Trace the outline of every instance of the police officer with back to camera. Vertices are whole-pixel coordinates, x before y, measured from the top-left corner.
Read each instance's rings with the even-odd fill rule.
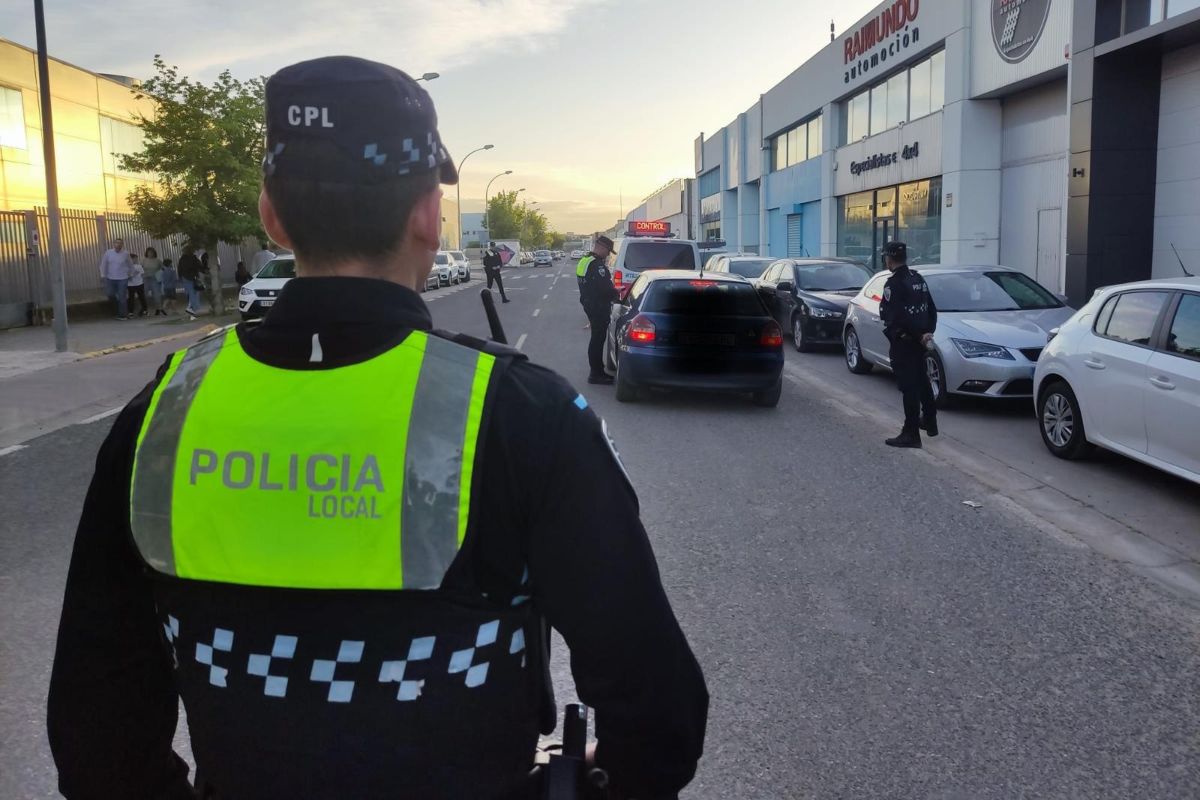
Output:
[[[904,426],[899,436],[886,440],[888,446],[907,448],[922,447],[920,430],[924,429],[930,436],[938,436],[936,403],[926,368],[926,353],[937,325],[937,311],[925,280],[907,265],[907,248],[905,242],[893,241],[884,245],[883,251],[886,268],[892,273],[886,282],[880,308],[880,316],[890,345],[889,356],[899,389],[902,393],[905,417]]]
[[[266,85],[267,144],[260,212],[266,233],[296,254],[297,271],[262,324],[227,328],[170,357],[152,382],[121,412],[100,451],[75,540],[49,693],[47,732],[66,798],[526,798],[537,735],[555,727],[546,622],[560,631],[569,646],[578,695],[596,711],[596,762],[627,797],[670,797],[691,780],[702,750],[708,698],[703,676],[668,603],[629,482],[600,420],[564,379],[504,346],[434,330],[419,293],[439,248],[441,184],[459,179],[438,133],[432,99],[411,77],[381,63],[333,56],[297,64],[277,72]],[[185,704],[199,787],[190,787],[187,764],[171,749],[180,697]],[[273,411],[249,417],[232,412],[247,395]]]
[[[504,303],[510,302],[505,293],[502,278],[502,271],[503,261],[494,241],[490,241],[482,260],[487,281],[487,289],[491,289],[494,282],[498,287],[499,292]]]
[[[607,260],[613,249],[613,242],[609,237],[601,235],[596,238],[592,251],[580,261],[577,270],[580,292],[580,301],[589,320],[590,334],[588,349],[589,373],[588,384],[611,384],[615,381],[605,370],[603,360],[603,350],[611,314],[611,304],[619,299],[619,294],[613,285],[610,271],[607,266]]]

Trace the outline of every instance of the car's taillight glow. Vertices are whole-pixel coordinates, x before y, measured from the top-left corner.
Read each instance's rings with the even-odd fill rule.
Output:
[[[623,287],[623,273],[620,271],[615,271],[613,274],[613,284],[615,288],[620,289]]]
[[[783,341],[781,328],[778,323],[772,320],[763,328],[760,339],[760,344],[764,346],[773,347],[782,346]]]
[[[704,280],[694,280],[690,281],[690,286],[697,288],[706,288],[713,287],[717,285],[716,281]]]
[[[656,336],[655,327],[652,321],[643,315],[639,315],[631,321],[629,331],[629,339],[634,342],[641,343],[650,343],[655,341]]]

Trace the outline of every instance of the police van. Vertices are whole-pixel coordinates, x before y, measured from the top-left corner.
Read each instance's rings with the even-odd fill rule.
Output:
[[[634,220],[629,222],[625,235],[616,240],[611,272],[613,283],[623,298],[643,271],[659,269],[684,270],[699,270],[702,265],[700,251],[696,241],[673,238],[670,222]]]

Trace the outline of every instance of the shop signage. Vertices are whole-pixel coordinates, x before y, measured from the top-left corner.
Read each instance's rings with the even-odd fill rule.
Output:
[[[1037,44],[1045,28],[1052,0],[992,0],[991,27],[994,43],[1000,56],[1009,63],[1019,63],[1027,57]]]
[[[852,161],[850,165],[851,173],[856,176],[866,172],[887,167],[897,163],[898,159],[909,160],[919,157],[919,142],[915,142],[904,147],[899,154],[895,152],[889,153],[876,154],[861,162]]]
[[[915,23],[919,14],[920,0],[896,0],[893,4],[883,9],[878,16],[872,18],[844,40],[844,83],[848,83],[871,72],[885,68],[889,59],[895,59],[920,41],[920,29]]]
[[[669,236],[671,232],[671,226],[669,222],[661,221],[635,220],[629,220],[627,235],[632,236]]]

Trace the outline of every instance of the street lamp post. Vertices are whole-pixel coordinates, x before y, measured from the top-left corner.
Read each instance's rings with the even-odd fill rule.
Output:
[[[459,250],[463,249],[463,233],[461,223],[462,214],[461,211],[461,191],[462,169],[463,165],[468,158],[475,153],[495,148],[493,144],[488,144],[470,152],[459,161],[458,168],[459,181],[456,186],[457,198],[457,227],[459,239]]]
[[[68,345],[67,315],[60,222],[60,213],[57,180],[48,59],[43,4],[42,0],[34,0],[39,86],[47,197],[48,230],[49,234],[48,250],[53,311],[53,323],[56,351],[66,352]]]
[[[490,194],[490,187],[495,180],[501,177],[512,174],[512,170],[507,170],[495,176],[489,181],[485,190],[485,206],[484,217],[487,222],[486,229],[488,233],[489,242],[491,236],[489,200]]]

